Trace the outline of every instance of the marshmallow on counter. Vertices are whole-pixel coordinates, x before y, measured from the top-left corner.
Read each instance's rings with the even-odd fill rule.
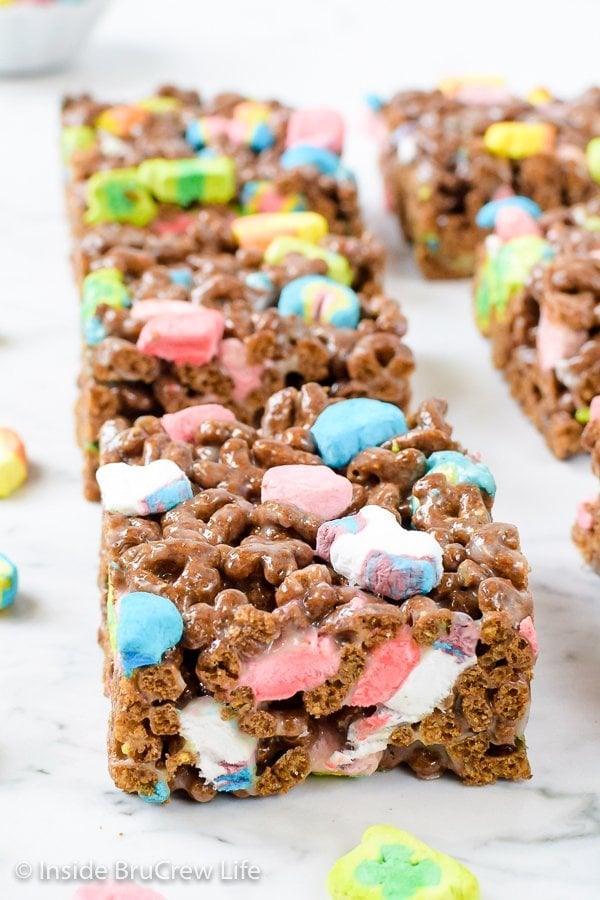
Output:
[[[217,310],[207,307],[194,307],[188,304],[188,309],[152,317],[143,327],[137,341],[137,348],[144,353],[179,364],[188,363],[199,366],[208,363],[216,356],[225,328],[225,320],[223,314]],[[155,301],[173,303],[186,301]],[[142,301],[143,305],[154,301]]]
[[[0,552],[0,610],[4,609],[10,606],[14,603],[18,589],[18,572],[17,568],[11,560]]]
[[[253,215],[240,217],[233,220],[231,227],[234,236],[241,248],[255,250],[264,253],[274,238],[281,236],[289,236],[316,243],[328,233],[328,224],[325,218],[318,213],[309,211],[285,213],[260,213]]]
[[[474,484],[491,497],[495,497],[496,489],[495,480],[489,468],[484,464],[471,458],[465,454],[457,451],[435,451],[426,459],[427,474],[442,473],[450,484]]]
[[[588,338],[588,330],[574,330],[560,322],[552,320],[546,310],[542,308],[537,329],[536,342],[539,366],[542,371],[552,371],[557,364],[576,355]]]
[[[106,511],[135,516],[141,516],[164,512],[191,498],[193,494],[191,483],[183,471],[174,461],[167,459],[158,459],[146,465],[129,465],[125,463],[110,463],[100,466],[97,472],[97,481],[100,488],[102,502]]]
[[[291,504],[308,513],[319,517],[323,520],[334,518],[342,514],[352,504],[353,488],[349,480],[325,466],[315,465],[281,465],[267,469],[262,480],[261,502],[276,501]]]
[[[319,259],[327,264],[327,276],[340,284],[350,286],[353,280],[354,275],[347,259],[343,255],[323,248],[307,241],[285,236],[275,238],[266,249],[264,255],[264,262],[270,265],[280,265],[288,255],[293,254],[302,256],[310,260]]]
[[[443,573],[442,548],[433,536],[426,532],[405,530],[397,521],[392,512],[382,507],[369,505],[362,508],[357,515],[330,521],[320,526],[317,534],[316,553],[331,564],[335,571],[347,579],[350,585],[355,585],[396,601],[401,601],[417,594],[427,594],[439,584]]]
[[[405,417],[401,410],[391,403],[367,398],[354,398],[334,403],[324,409],[310,429],[319,453],[325,464],[333,468],[340,468],[347,465],[353,457],[363,450],[380,445],[392,437],[406,433],[408,429]]]
[[[25,447],[19,435],[11,429],[5,428],[0,428],[0,498],[6,498],[24,484],[28,475],[28,462]]]
[[[221,715],[224,707],[210,696],[204,696],[193,699],[179,710],[180,733],[185,738],[188,748],[197,755],[196,765],[201,776],[219,791],[227,792],[251,789],[255,778],[257,739],[240,731],[236,719],[224,719]]]
[[[340,328],[356,329],[359,323],[361,310],[359,297],[350,287],[343,285],[332,279],[318,275],[307,275],[295,279],[285,285],[281,292],[278,304],[279,312],[283,315],[297,315],[309,324],[327,324]]]
[[[234,421],[235,417],[232,411],[219,404],[206,403],[188,407],[173,413],[164,414],[161,419],[162,426],[172,440],[190,442],[192,441],[200,424],[206,421]]]
[[[326,150],[339,156],[342,151],[345,133],[345,124],[342,116],[335,110],[324,108],[306,108],[294,111],[291,115],[287,126],[286,147],[289,148],[298,145],[308,145]]]
[[[115,604],[116,626],[116,646],[126,677],[131,676],[134,671],[141,667],[160,663],[165,653],[179,643],[183,634],[183,619],[175,604],[168,598],[145,592],[135,592],[123,595]]]
[[[236,686],[249,686],[253,691],[255,703],[288,699],[301,691],[309,691],[321,685],[329,678],[337,673],[340,663],[340,653],[338,645],[333,638],[327,635],[320,635],[317,628],[311,627],[296,633],[279,638],[266,652],[251,658],[244,664]]]
[[[73,900],[166,900],[163,894],[160,894],[153,889],[130,882],[114,882],[105,880],[86,884],[80,887],[73,896]],[[146,795],[142,799],[150,799]]]
[[[328,892],[332,900],[480,900],[480,892],[478,880],[471,871],[453,858],[426,845],[407,832],[390,825],[373,825],[365,831],[360,844],[337,861],[329,873],[327,881]]]

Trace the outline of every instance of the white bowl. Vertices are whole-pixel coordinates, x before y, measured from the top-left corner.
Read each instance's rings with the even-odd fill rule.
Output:
[[[0,7],[0,75],[21,75],[38,73],[63,67],[75,56],[90,33],[96,20],[110,0],[80,0],[80,2],[55,2],[44,4],[20,3]]]

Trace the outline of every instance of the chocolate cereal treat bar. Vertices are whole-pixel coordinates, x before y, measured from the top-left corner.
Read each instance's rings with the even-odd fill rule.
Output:
[[[475,312],[479,329],[491,339],[494,364],[503,371],[513,394],[544,437],[551,451],[559,458],[564,459],[582,450],[582,431],[589,416],[590,402],[600,391],[600,199],[542,214],[526,197],[506,197],[489,203],[482,211],[496,227],[481,247],[475,285]]]
[[[398,216],[406,239],[414,245],[416,260],[426,278],[452,278],[469,276],[474,271],[476,248],[483,235],[475,215],[502,188],[531,198],[545,210],[588,200],[599,192],[589,173],[585,155],[588,142],[600,133],[600,89],[593,88],[571,101],[557,100],[540,90],[530,97],[531,102],[515,98],[502,85],[455,81],[447,83],[441,90],[401,92],[386,103],[376,102],[378,120],[384,133],[381,164],[390,204]]]
[[[495,482],[488,468],[453,441],[442,401],[426,401],[408,421],[395,406],[367,398],[332,400],[322,386],[311,384],[281,391],[270,399],[259,431],[218,409],[193,429],[188,410],[172,416],[110,421],[103,427],[98,475],[104,506],[101,576],[106,688],[112,702],[108,741],[110,773],[118,787],[159,803],[178,790],[201,802],[227,791],[241,797],[284,793],[311,774],[364,776],[406,763],[419,777],[430,779],[449,769],[468,785],[530,777],[524,739],[536,646],[526,564],[515,527],[491,521]]]
[[[161,236],[193,232],[199,208],[217,208],[228,222],[234,215],[302,211],[312,211],[324,216],[332,232],[350,235],[362,232],[354,177],[340,160],[344,136],[344,122],[336,111],[320,109],[291,110],[277,102],[256,102],[235,94],[222,95],[205,104],[196,93],[167,88],[137,103],[111,106],[97,102],[87,95],[64,100],[62,143],[67,179],[66,187],[67,203],[74,237],[82,240],[98,227],[108,224],[131,225]]]
[[[584,559],[596,572],[600,575],[600,496],[597,495],[581,502],[577,508],[576,521],[573,527],[573,538]],[[592,461],[592,468],[595,475],[600,479],[600,394],[591,400],[589,421],[584,430],[582,437],[583,448],[591,453]]]
[[[314,380],[328,387],[333,397],[371,396],[406,408],[410,395],[409,383],[414,357],[403,341],[407,323],[397,303],[378,291],[372,269],[378,253],[369,240],[337,237],[329,243],[311,244],[287,237],[274,238],[265,254],[247,251],[211,256],[187,257],[184,265],[168,266],[156,264],[151,253],[122,248],[109,252],[83,280],[82,312],[84,343],[77,417],[78,438],[84,454],[84,492],[89,499],[97,499],[96,472],[100,428],[106,420],[122,415],[132,421],[140,415],[174,413],[191,405],[205,402],[226,405],[241,421],[257,425],[270,395],[284,387]]]

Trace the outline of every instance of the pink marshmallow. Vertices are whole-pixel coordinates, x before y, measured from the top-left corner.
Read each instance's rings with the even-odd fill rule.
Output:
[[[594,521],[594,517],[589,506],[595,502],[595,498],[591,498],[578,504],[576,512],[576,524],[582,529],[586,531],[590,531],[593,529]]]
[[[343,513],[351,504],[353,493],[352,485],[347,478],[337,474],[329,467],[318,465],[283,465],[274,467],[266,471],[262,481],[261,498],[262,502],[273,500],[292,504],[307,512],[317,516],[325,521],[334,519]]]
[[[596,395],[590,402],[590,421],[595,421],[600,419],[600,395]]]
[[[137,340],[137,347],[144,353],[177,363],[188,363],[196,365],[204,365],[216,356],[226,323],[223,316],[219,311],[205,307],[189,308],[186,314],[181,313],[156,316],[145,324]]]
[[[362,742],[375,733],[389,725],[395,714],[390,710],[386,711],[378,711],[363,719],[357,720],[354,726],[354,737],[357,742]]]
[[[114,882],[103,881],[86,885],[79,888],[74,895],[74,900],[165,900],[164,896],[149,888],[138,885],[131,882],[114,883]]]
[[[508,241],[514,238],[529,235],[541,236],[541,232],[537,221],[525,211],[517,206],[505,205],[498,211],[494,225],[494,233],[504,242]]]
[[[531,615],[522,620],[519,626],[519,631],[527,640],[530,644],[535,657],[538,657],[539,647],[536,632]]]
[[[334,110],[323,108],[316,108],[312,109],[301,109],[294,112],[290,117],[287,130],[286,141],[286,147],[290,148],[299,145],[307,145],[328,150],[338,155],[341,155],[344,139],[345,126],[342,116]]]
[[[420,648],[412,639],[409,627],[404,627],[398,637],[378,645],[369,656],[364,672],[345,701],[346,705],[366,707],[383,703],[394,695],[419,661],[421,654]]]
[[[288,699],[298,692],[310,690],[320,685],[338,672],[340,661],[339,649],[333,638],[319,635],[318,629],[312,627],[291,637],[282,638],[271,649],[259,656],[251,659],[244,667],[238,681],[238,686],[248,686],[252,688],[256,703],[268,701]]]
[[[173,441],[192,441],[199,425],[205,421],[233,421],[235,417],[232,411],[219,404],[211,404],[207,403],[188,407],[177,412],[163,415],[161,421],[164,429]]]
[[[187,314],[196,309],[189,303],[182,300],[176,300],[161,299],[151,300],[135,301],[130,311],[130,316],[137,321],[146,322],[158,316],[175,315]]]
[[[542,308],[537,331],[537,348],[539,365],[542,371],[550,371],[561,361],[574,356],[585,342],[588,332],[581,330],[576,331],[560,323],[552,321]]]
[[[153,231],[161,237],[165,237],[171,235],[179,235],[184,233],[195,222],[195,215],[188,213],[181,213],[175,217],[165,220],[159,220],[154,222],[151,227]]]
[[[486,84],[466,83],[459,88],[455,95],[456,99],[467,105],[486,106],[509,104],[513,98],[509,91],[500,85]]]
[[[222,341],[219,348],[219,360],[234,382],[233,399],[240,404],[250,392],[261,386],[262,376],[265,366],[261,363],[250,365],[247,361],[247,351],[242,341],[236,338],[229,338]]]

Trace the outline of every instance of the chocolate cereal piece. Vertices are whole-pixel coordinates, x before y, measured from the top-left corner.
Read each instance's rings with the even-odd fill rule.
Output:
[[[534,199],[544,210],[588,200],[599,192],[588,172],[585,152],[589,141],[600,133],[600,90],[594,87],[569,102],[548,97],[534,98],[538,106],[518,98],[499,86],[455,83],[444,85],[442,90],[400,92],[385,103],[377,103],[377,116],[383,135],[381,165],[389,201],[398,216],[405,238],[414,245],[415,260],[426,278],[453,278],[469,276],[475,270],[476,248],[483,235],[475,219],[480,208],[504,189]]]
[[[527,224],[525,214],[519,213],[518,233],[514,236],[497,222],[496,233],[489,235],[481,247],[474,290],[476,320],[481,331],[490,338],[494,365],[503,371],[513,395],[544,437],[549,448],[561,460],[589,448],[582,441],[582,432],[589,417],[592,398],[600,392],[600,199],[588,203],[556,209]]]
[[[468,785],[530,777],[524,738],[536,645],[526,565],[514,526],[491,521],[495,484],[487,466],[466,454],[453,439],[442,401],[430,400],[375,447],[348,415],[340,440],[357,442],[363,449],[333,477],[323,465],[315,435],[324,440],[323,414],[338,404],[378,404],[380,400],[332,400],[321,385],[307,384],[299,390],[289,387],[270,398],[260,429],[234,420],[201,422],[190,442],[172,441],[159,417],[143,416],[130,427],[123,419],[104,424],[100,449],[103,484],[111,483],[109,506],[104,512],[100,583],[102,591],[106,689],[111,702],[108,748],[110,773],[119,788],[159,803],[178,790],[201,802],[227,791],[239,797],[284,793],[314,773],[359,776],[407,764],[418,777],[431,779],[449,769]],[[162,488],[158,468],[152,478],[152,509],[160,502],[165,512],[131,516],[131,502],[149,480],[131,475],[162,460],[177,464],[194,497],[175,504],[166,479]],[[324,523],[315,491],[305,490],[297,466],[322,469],[328,509],[338,508],[340,518]],[[347,478],[352,492],[340,489]]]

